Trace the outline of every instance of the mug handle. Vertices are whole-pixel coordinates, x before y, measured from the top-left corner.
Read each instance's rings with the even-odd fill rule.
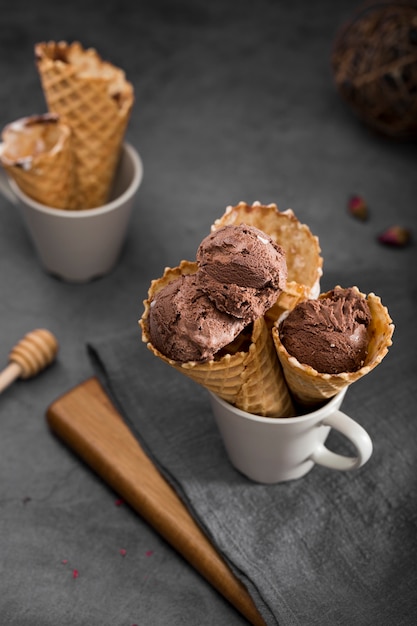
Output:
[[[0,193],[2,193],[5,198],[13,204],[16,205],[18,204],[18,198],[14,193],[9,183],[8,177],[6,173],[2,167],[0,167]]]
[[[357,457],[349,457],[337,454],[329,450],[324,444],[320,444],[313,453],[310,458],[316,463],[325,467],[342,471],[346,471],[358,468],[365,464],[369,460],[373,449],[372,442],[367,432],[355,421],[341,411],[337,410],[324,419],[320,424],[330,426],[342,434],[356,447]]]

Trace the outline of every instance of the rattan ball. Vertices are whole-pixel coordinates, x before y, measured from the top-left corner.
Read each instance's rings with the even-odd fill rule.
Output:
[[[352,19],[340,29],[335,38],[332,53],[331,62],[336,89],[357,116],[370,127],[391,138],[404,139],[417,139],[417,2],[406,2],[383,2],[362,7]]]

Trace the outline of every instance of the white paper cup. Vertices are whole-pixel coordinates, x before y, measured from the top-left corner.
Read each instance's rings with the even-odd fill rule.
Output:
[[[143,175],[143,166],[139,154],[130,144],[125,143],[122,148],[121,157],[117,170],[110,200],[107,204],[93,209],[77,210],[64,210],[47,207],[33,200],[20,190],[16,183],[5,175],[3,170],[0,189],[6,197],[18,206],[42,266],[48,272],[64,280],[72,282],[86,282],[106,274],[115,266],[121,252],[133,207],[135,195],[141,183]]]
[[[301,478],[317,464],[336,470],[346,471],[361,467],[367,462],[372,453],[372,442],[367,432],[355,421],[339,410],[346,392],[345,388],[322,407],[312,412],[299,416],[287,418],[276,418],[256,416],[238,409],[210,392],[213,413],[231,463],[241,472],[251,480],[262,483],[276,483]],[[353,444],[357,456],[349,457],[337,454],[331,451],[324,445],[332,427],[343,435]]]

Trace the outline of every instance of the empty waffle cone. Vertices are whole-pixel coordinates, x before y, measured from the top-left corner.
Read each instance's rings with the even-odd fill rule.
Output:
[[[228,206],[223,216],[216,220],[210,229],[215,230],[226,225],[236,225],[244,223],[253,226],[266,233],[285,250],[288,273],[288,281],[291,286],[287,296],[295,296],[295,304],[301,298],[318,296],[323,263],[318,238],[312,234],[308,226],[300,222],[291,209],[282,212],[278,210],[276,204],[263,205],[259,202],[254,202],[251,206],[244,202],[240,202],[235,206]],[[283,306],[285,302],[284,296],[282,302]],[[291,300],[287,299],[288,306]],[[302,286],[297,288],[296,285]]]
[[[2,138],[3,142],[0,147],[0,162],[7,173],[27,196],[40,203],[49,207],[60,209],[74,209],[75,179],[71,132],[69,127],[60,121],[58,116],[53,113],[22,118],[7,125],[2,132]]]
[[[44,42],[35,45],[36,62],[49,111],[57,113],[71,128],[74,139],[73,143],[79,196],[78,201],[78,208],[93,208],[103,205],[108,201],[126,130],[134,101],[134,92],[132,84],[127,81],[122,70],[103,60],[94,49],[84,49],[78,41],[71,44],[64,42]]]
[[[154,355],[226,401],[247,412],[264,416],[284,417],[294,415],[294,411],[290,395],[279,363],[270,332],[263,318],[256,320],[252,326],[238,336],[235,341],[219,352],[215,359],[201,363],[197,362],[180,363],[166,357],[151,344],[148,328],[148,320],[151,299],[164,287],[182,274],[191,274],[197,271],[197,264],[193,262],[183,261],[177,268],[167,268],[160,279],[152,281],[147,298],[144,302],[145,310],[139,323],[142,330],[142,338]]]
[[[371,292],[368,296],[361,294],[367,301],[371,314],[371,321],[369,327],[370,336],[367,355],[364,365],[358,370],[354,372],[345,372],[338,374],[320,373],[312,367],[301,363],[294,357],[290,355],[280,340],[278,323],[272,328],[272,334],[278,356],[283,369],[286,381],[295,401],[303,406],[312,407],[332,397],[357,380],[367,374],[379,364],[388,352],[388,348],[392,345],[392,338],[394,327],[386,307],[382,305],[380,298]],[[324,293],[318,297],[325,298],[329,293]],[[354,289],[360,293],[356,286]]]

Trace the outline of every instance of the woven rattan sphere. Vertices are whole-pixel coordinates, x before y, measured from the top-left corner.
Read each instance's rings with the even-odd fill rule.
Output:
[[[374,129],[390,137],[402,139],[417,139],[417,2],[406,2],[369,4],[364,7],[337,33],[334,43],[331,60],[334,78],[338,92],[360,119]]]

